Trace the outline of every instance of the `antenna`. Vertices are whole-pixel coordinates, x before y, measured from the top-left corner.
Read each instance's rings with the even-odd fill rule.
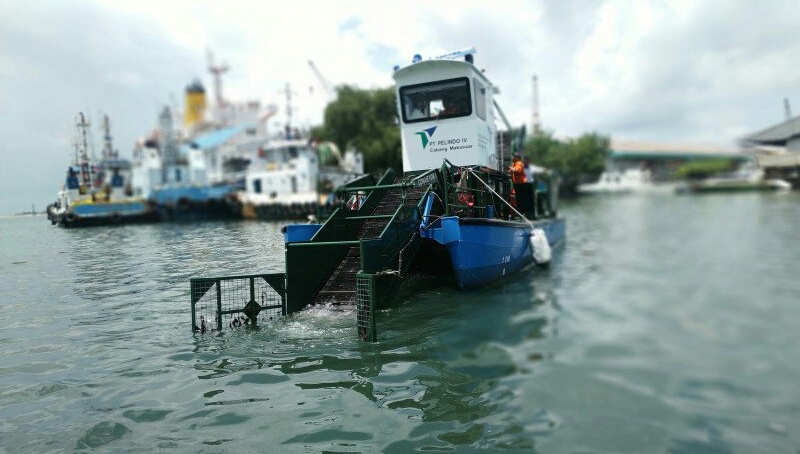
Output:
[[[792,118],[792,114],[790,102],[788,98],[784,98],[785,119],[787,121]]]
[[[532,78],[532,130],[534,135],[538,135],[541,131],[541,126],[539,108],[538,83],[538,76],[534,74]]]
[[[223,96],[222,87],[222,75],[230,69],[228,65],[224,63],[220,65],[214,65],[214,56],[210,49],[207,50],[208,68],[209,72],[213,75],[214,79],[215,94],[218,106],[223,107],[226,103]]]
[[[294,93],[291,89],[289,82],[287,82],[283,91],[282,92],[286,98],[286,115],[287,117],[286,128],[291,129],[292,121],[293,108],[292,107],[292,94]]]

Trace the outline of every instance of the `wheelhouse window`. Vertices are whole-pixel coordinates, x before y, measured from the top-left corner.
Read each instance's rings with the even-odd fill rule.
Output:
[[[482,83],[476,78],[473,80],[476,103],[476,115],[480,118],[486,120],[486,89]]]
[[[463,117],[471,115],[472,111],[471,93],[467,77],[400,87],[401,107],[404,123],[412,123],[437,119]]]

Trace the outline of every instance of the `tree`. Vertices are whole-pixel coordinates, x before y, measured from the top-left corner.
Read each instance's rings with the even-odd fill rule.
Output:
[[[610,138],[596,133],[586,133],[575,139],[569,139],[562,141],[554,138],[552,132],[541,132],[530,138],[525,144],[524,153],[531,158],[532,162],[556,171],[562,178],[562,190],[567,193],[575,192],[579,183],[584,179],[598,175],[605,169],[605,160],[610,151]]]
[[[345,85],[337,88],[337,99],[326,107],[324,115],[324,125],[314,130],[319,139],[334,141],[342,151],[352,147],[364,154],[366,172],[377,172],[391,167],[399,171],[402,167],[401,143],[396,111],[396,96],[393,88],[365,90]]]

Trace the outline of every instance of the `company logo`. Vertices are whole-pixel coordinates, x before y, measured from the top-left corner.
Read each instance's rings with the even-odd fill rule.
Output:
[[[425,149],[430,141],[430,139],[433,135],[435,131],[438,128],[435,126],[430,128],[429,128],[419,132],[415,133],[416,135],[420,136],[423,149]]]

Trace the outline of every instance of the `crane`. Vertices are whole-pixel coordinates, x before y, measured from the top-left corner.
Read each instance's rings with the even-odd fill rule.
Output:
[[[308,59],[308,63],[323,88],[327,94],[329,98],[334,98],[334,93],[326,79],[325,79],[312,60]]]

